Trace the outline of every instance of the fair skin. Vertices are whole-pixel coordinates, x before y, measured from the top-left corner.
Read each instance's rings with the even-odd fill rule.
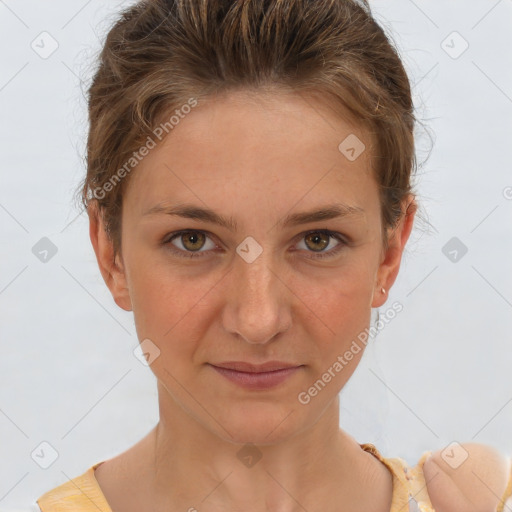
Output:
[[[370,308],[383,307],[387,298],[380,288],[390,289],[398,273],[404,247],[411,232],[416,205],[410,196],[404,203],[404,214],[395,230],[390,231],[388,250],[383,250],[377,187],[369,171],[371,139],[361,130],[314,101],[294,96],[269,97],[235,94],[195,109],[136,169],[124,198],[122,217],[122,249],[113,267],[113,247],[92,205],[89,211],[91,239],[102,274],[118,306],[134,313],[139,340],[150,338],[161,353],[150,365],[158,380],[160,421],[139,443],[96,468],[95,476],[113,512],[202,510],[210,512],[243,510],[389,512],[392,494],[392,476],[384,465],[360,448],[355,439],[339,428],[339,392],[355,370],[364,350],[355,355],[327,386],[305,406],[296,399],[326,372],[368,323]],[[475,443],[463,443],[469,458],[460,468],[452,469],[438,449],[423,465],[430,500],[438,512],[494,512],[507,485],[509,474],[508,460],[495,448]],[[261,363],[274,359],[302,365],[292,377],[270,390],[243,390],[214,371],[209,364],[233,359]],[[167,215],[141,215],[163,201],[207,207],[238,222],[234,232],[202,220],[172,218]],[[284,228],[279,223],[288,214],[312,210],[336,202],[360,207],[365,213]],[[204,259],[179,258],[160,244],[167,234],[187,229],[207,232],[208,237],[192,239],[187,246],[209,253]],[[338,246],[339,242],[328,237],[306,240],[303,232],[324,228],[347,236],[347,244],[332,259],[314,260],[315,249]],[[336,145],[354,132],[366,143],[367,150],[352,163],[342,156]],[[264,252],[249,264],[235,250],[248,235],[255,239]],[[243,466],[237,452],[248,442],[255,444],[260,460],[251,467]],[[185,250],[178,236],[173,245]]]
[[[116,303],[126,311],[133,311],[139,340],[150,339],[161,353],[150,365],[157,379],[160,420],[157,426],[133,448],[97,467],[96,477],[114,512],[142,510],[167,511],[195,509],[209,512],[249,510],[253,512],[280,511],[390,512],[392,476],[382,463],[361,449],[355,439],[339,428],[339,393],[356,368],[365,350],[360,350],[307,405],[296,398],[322,376],[370,324],[371,309],[383,306],[399,271],[402,255],[413,225],[415,203],[390,233],[388,250],[383,250],[379,190],[370,169],[372,142],[366,133],[322,104],[293,94],[236,93],[207,102],[192,110],[134,170],[123,199],[121,252],[113,266],[113,247],[94,211],[90,209],[90,234],[100,269]],[[234,360],[258,363],[279,359],[300,368],[283,382],[266,390],[245,389],[216,372],[212,365]],[[186,203],[235,219],[236,230],[202,220],[145,212],[164,202],[169,206]],[[282,226],[281,221],[290,214],[316,210],[338,202],[360,208],[362,212],[298,225]],[[337,149],[341,141],[354,132],[368,148],[353,162]],[[235,250],[250,235],[262,249],[262,253],[249,264]],[[236,454],[247,443],[255,444],[262,459],[246,468]],[[345,243],[323,234],[306,238],[307,232],[324,229],[340,234]],[[184,230],[196,230],[196,239],[178,235],[171,243],[169,235]],[[194,259],[177,256],[179,252],[202,254]],[[318,253],[331,256],[314,259]]]

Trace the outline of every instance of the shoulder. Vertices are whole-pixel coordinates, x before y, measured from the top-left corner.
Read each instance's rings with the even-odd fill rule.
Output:
[[[94,470],[100,463],[93,466],[81,475],[61,484],[45,493],[35,501],[42,512],[68,512],[72,510],[74,512],[98,512],[99,509],[103,512],[112,512],[103,494],[94,477]]]
[[[446,448],[433,452],[431,456],[426,459],[423,465],[423,471],[430,499],[435,510],[442,512],[494,512],[501,509],[499,506],[502,500],[507,498],[511,490],[511,460],[493,447],[477,443],[464,443],[460,444],[454,442]]]

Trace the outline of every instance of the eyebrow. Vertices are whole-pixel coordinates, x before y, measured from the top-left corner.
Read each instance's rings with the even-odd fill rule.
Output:
[[[143,213],[143,216],[162,214],[207,222],[221,226],[231,231],[236,231],[238,224],[232,217],[224,217],[210,209],[196,206],[191,204],[169,205],[158,204]],[[320,208],[304,212],[289,214],[277,223],[282,227],[291,227],[303,224],[310,223],[351,216],[364,216],[365,212],[363,208],[356,206],[339,203],[327,205]]]

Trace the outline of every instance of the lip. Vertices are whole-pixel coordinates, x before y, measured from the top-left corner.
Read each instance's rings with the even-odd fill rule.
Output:
[[[250,363],[242,361],[226,361],[228,362],[223,362],[212,365],[218,367],[248,373],[257,373],[270,372],[284,369],[295,368],[301,365],[299,365],[280,361],[269,361],[262,364]]]
[[[214,364],[210,364],[219,374],[234,383],[246,389],[259,390],[269,389],[282,383],[299,370],[304,365],[298,365],[277,361],[272,361],[261,364],[255,364],[239,361],[231,361]]]

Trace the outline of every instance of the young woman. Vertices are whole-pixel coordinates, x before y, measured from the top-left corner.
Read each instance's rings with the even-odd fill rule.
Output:
[[[141,348],[157,379],[160,421],[146,437],[119,456],[95,464],[86,473],[42,495],[37,502],[42,512],[65,510],[115,512],[235,511],[382,512],[487,512],[502,511],[512,492],[511,462],[491,447],[469,443],[425,453],[413,468],[400,458],[384,458],[373,444],[361,444],[339,427],[339,393],[354,372],[364,352],[371,311],[384,305],[397,274],[418,206],[410,183],[414,165],[414,114],[409,81],[396,51],[372,16],[368,4],[350,0],[146,0],[127,9],[109,32],[89,94],[88,170],[81,192],[90,220],[90,235],[102,276],[120,308],[133,312]]]

